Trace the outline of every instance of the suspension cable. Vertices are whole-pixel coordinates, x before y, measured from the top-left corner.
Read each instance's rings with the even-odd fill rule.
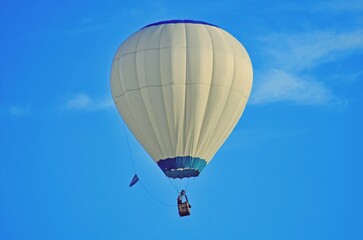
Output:
[[[186,190],[191,189],[192,185],[193,187],[195,182],[196,182],[196,177],[192,177],[193,179],[193,181],[189,182],[188,183],[188,184],[185,191],[188,191]]]
[[[160,204],[169,207],[176,207],[176,205],[169,204],[164,202],[160,200],[151,193],[146,187],[143,183],[141,179],[139,177],[139,180],[138,180],[140,183],[145,192],[152,198]],[[135,174],[137,174],[137,173],[134,161],[133,159],[131,150],[128,138],[128,136],[125,125],[126,125],[124,121],[123,122],[123,126],[126,139],[128,150],[130,158],[130,160],[132,164]],[[178,193],[179,193],[177,189],[176,189]]]
[[[168,179],[171,184],[178,194],[181,192],[178,190],[178,189],[169,177],[168,178]]]

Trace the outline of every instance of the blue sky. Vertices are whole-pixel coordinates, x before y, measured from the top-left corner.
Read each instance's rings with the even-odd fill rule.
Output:
[[[161,1],[16,1],[1,2],[0,16],[0,240],[90,239],[246,239],[363,239],[363,234],[363,152],[362,148],[363,96],[363,4],[363,0],[303,1]],[[174,205],[177,194],[174,186],[182,186],[178,181],[173,186],[124,127],[110,96],[109,77],[113,54],[124,39],[147,24],[168,19],[189,19],[205,21],[219,26],[232,34],[243,43],[250,55],[254,68],[254,86],[245,113],[227,141],[198,178],[189,182],[188,195],[192,205],[192,216],[179,219],[176,208],[161,204],[148,195],[140,184],[127,188],[134,173],[133,162],[143,184],[160,202]],[[130,161],[127,138],[134,161]]]

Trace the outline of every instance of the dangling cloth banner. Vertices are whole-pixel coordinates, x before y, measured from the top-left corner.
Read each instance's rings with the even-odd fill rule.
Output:
[[[137,175],[138,174],[135,174],[129,185],[129,187],[131,187],[137,183],[139,179]]]

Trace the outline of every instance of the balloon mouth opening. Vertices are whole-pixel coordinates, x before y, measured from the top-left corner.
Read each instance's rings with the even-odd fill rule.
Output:
[[[175,169],[177,170],[174,169],[170,170],[163,170],[164,174],[168,177],[171,178],[178,178],[182,179],[183,178],[196,177],[201,173],[197,170],[193,169],[181,169],[183,170]]]
[[[158,161],[158,165],[167,177],[172,178],[182,178],[197,177],[207,164],[206,160],[200,158],[188,156],[182,156],[177,157],[164,159],[162,159]]]

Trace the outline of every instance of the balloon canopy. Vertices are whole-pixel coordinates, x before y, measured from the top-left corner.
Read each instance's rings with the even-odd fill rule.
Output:
[[[148,153],[169,178],[182,178],[198,176],[227,138],[243,113],[245,107],[251,91],[253,75],[251,62],[247,52],[240,42],[227,32],[217,26],[204,22],[188,20],[174,20],[155,23],[146,26],[132,35],[123,42],[114,56],[111,73],[111,89],[113,98],[119,112],[130,130]]]

